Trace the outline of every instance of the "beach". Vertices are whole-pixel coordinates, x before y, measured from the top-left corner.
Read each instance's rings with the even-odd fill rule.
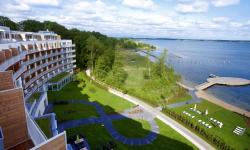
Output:
[[[208,92],[202,91],[196,91],[195,93],[197,96],[198,97],[206,100],[215,104],[231,111],[238,113],[242,115],[244,115],[248,117],[250,117],[250,112],[247,111],[238,107],[232,105],[227,103],[220,99],[212,95],[207,93]]]

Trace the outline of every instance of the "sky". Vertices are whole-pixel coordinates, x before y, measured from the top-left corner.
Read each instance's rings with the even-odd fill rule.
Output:
[[[0,15],[9,17],[11,20],[18,21],[29,19],[33,19],[41,21],[48,20],[57,22],[69,28],[77,28],[81,30],[94,31],[100,32],[109,36],[118,37],[160,38],[177,38],[200,39],[244,40],[250,40],[250,0],[0,0]]]

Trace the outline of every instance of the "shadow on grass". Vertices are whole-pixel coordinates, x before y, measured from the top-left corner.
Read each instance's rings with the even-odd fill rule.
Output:
[[[145,129],[141,123],[133,119],[127,118],[121,115],[115,115],[118,116],[112,119],[113,128],[121,135],[127,138],[126,140],[122,139],[116,139],[109,133],[107,128],[105,128],[105,124],[102,120],[94,122],[92,119],[89,123],[79,120],[75,120],[66,122],[66,126],[64,123],[58,125],[59,132],[66,130],[67,132],[67,137],[71,137],[80,134],[84,136],[87,140],[89,144],[92,149],[101,149],[107,145],[107,143],[114,142],[115,144],[115,149],[151,149],[149,150],[155,149],[159,150],[160,149],[192,149],[194,148],[183,142],[178,140],[178,138],[175,139],[171,137],[171,134],[175,134],[175,138],[177,133],[173,133],[172,129],[168,126],[164,126],[162,122],[157,121],[160,129],[160,134],[156,133],[155,138],[148,135],[154,135],[154,133],[150,131],[151,126],[149,129]],[[146,143],[142,145],[137,144],[132,142],[134,144],[124,144],[127,139],[143,139]],[[100,107],[109,107],[108,109],[114,109],[109,106],[104,106],[99,103]],[[161,134],[161,130],[163,130],[162,132]]]
[[[159,150],[172,149],[194,149],[186,143],[182,142],[186,139],[184,138],[168,126],[157,119],[157,123],[159,127],[159,135],[157,132],[156,138],[149,144],[138,146],[133,146],[126,144],[122,144],[125,142],[122,140],[117,140],[110,134],[101,121],[98,123],[89,123],[83,124],[78,122],[78,123],[67,126],[65,129],[62,124],[66,122],[58,124],[59,133],[66,129],[68,138],[79,134],[83,135],[87,140],[89,144],[92,149],[103,149],[111,141],[115,143],[115,149],[120,149],[124,150],[129,149]],[[124,136],[126,135],[130,137],[131,139],[142,138],[141,135],[145,137],[152,133],[151,131],[143,128],[143,125],[139,122],[135,120],[122,116],[123,119],[114,119],[112,120],[112,124],[115,130],[120,134]],[[77,83],[74,82],[64,87],[61,91],[57,92],[48,92],[49,101],[50,103],[71,102],[70,100],[85,100],[89,101],[89,95],[81,93],[81,88],[77,88]],[[108,114],[117,114],[116,110],[108,105],[103,105],[96,101],[94,102],[98,103]],[[122,122],[122,121],[124,118],[129,121]],[[113,123],[114,120],[117,122],[121,121],[121,123]]]

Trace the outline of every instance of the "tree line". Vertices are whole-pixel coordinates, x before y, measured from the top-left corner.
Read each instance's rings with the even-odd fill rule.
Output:
[[[43,30],[47,30],[53,31],[61,36],[62,39],[72,39],[76,46],[76,64],[78,68],[85,69],[89,67],[94,70],[97,62],[107,66],[104,70],[99,70],[103,66],[98,67],[98,71],[95,72],[102,71],[104,74],[110,71],[114,62],[115,58],[115,50],[118,48],[145,48],[150,47],[154,48],[153,46],[146,44],[139,43],[132,40],[122,38],[120,39],[109,37],[98,32],[82,31],[78,29],[74,28],[72,29],[68,29],[62,25],[55,22],[49,21],[44,21],[42,22],[34,20],[24,20],[19,22],[15,22],[4,16],[0,16],[0,25],[9,27],[12,30],[17,30],[29,32],[37,32]]]

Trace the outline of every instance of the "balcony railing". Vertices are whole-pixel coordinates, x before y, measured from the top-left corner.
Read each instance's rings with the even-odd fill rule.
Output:
[[[36,67],[33,67],[35,68],[28,70],[30,71],[25,72],[24,77],[26,77],[38,70],[50,65],[51,64],[61,61],[67,58],[61,58],[59,59],[53,60],[47,63],[44,63]]]
[[[27,69],[27,65],[25,64],[24,63],[20,69],[19,67],[19,70],[13,74],[13,77],[15,81],[19,76],[21,76],[22,73]]]
[[[58,52],[46,55],[38,57],[36,57],[32,59],[31,58],[28,62],[28,64],[31,64],[38,61],[52,57],[65,54],[67,52],[65,51],[60,51],[62,52]]]
[[[24,59],[27,54],[27,51],[22,51],[19,55],[11,57],[11,58],[7,60],[6,59],[4,63],[0,64],[0,71],[4,71],[9,67],[22,59]]]
[[[30,85],[35,81],[39,79],[41,77],[49,72],[50,72],[56,69],[65,65],[68,65],[66,64],[63,63],[63,64],[56,66],[48,70],[41,73],[37,76],[33,78],[25,84],[25,88],[26,88]]]
[[[49,76],[51,77],[44,79],[41,83],[40,81],[41,84],[40,85],[36,85],[33,87],[31,89],[28,93],[25,93],[25,100],[27,100],[33,93],[37,91],[38,87],[45,83],[50,79],[63,72],[73,69],[73,66],[67,66],[67,67],[51,75]]]
[[[36,103],[31,113],[31,116],[36,116],[37,112],[37,109],[40,104],[45,98],[46,97],[48,96],[43,92],[42,94],[36,102]]]
[[[45,136],[43,132],[39,127],[32,117],[31,117],[27,111],[26,109],[26,120],[27,122],[28,132],[32,141],[33,141],[34,145],[37,145],[42,143],[46,141],[47,139],[47,137]]]

